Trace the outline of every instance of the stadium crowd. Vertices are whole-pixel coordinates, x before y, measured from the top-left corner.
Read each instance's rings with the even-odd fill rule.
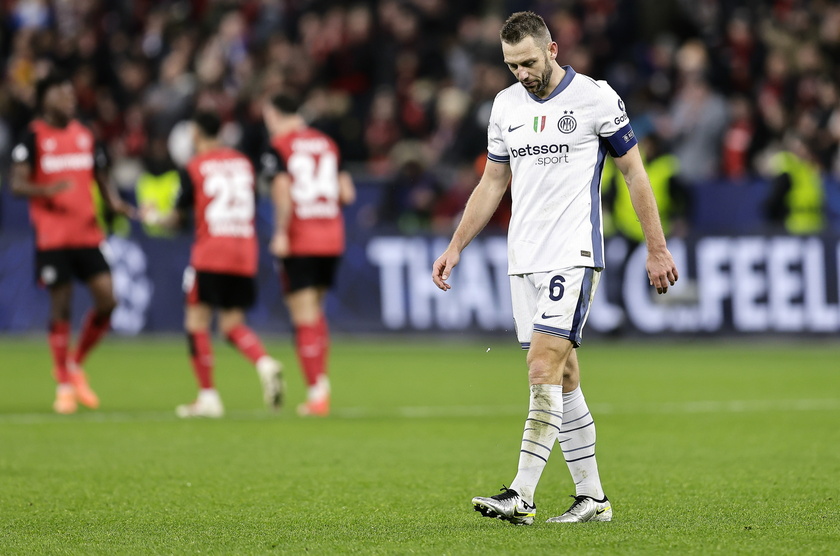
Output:
[[[495,94],[514,80],[501,60],[498,33],[504,18],[513,11],[531,9],[544,16],[559,46],[558,59],[581,73],[608,80],[625,101],[637,135],[655,135],[679,161],[680,179],[691,189],[717,179],[736,184],[760,176],[773,177],[772,154],[792,149],[813,162],[825,176],[840,175],[840,4],[823,0],[704,0],[700,2],[640,0],[495,1],[393,0],[346,2],[322,0],[5,0],[2,41],[3,85],[0,89],[0,150],[5,154],[34,115],[34,82],[55,66],[70,73],[78,96],[80,116],[108,147],[117,186],[129,191],[143,172],[159,173],[183,162],[176,129],[196,108],[213,110],[224,119],[223,138],[257,162],[267,142],[260,111],[263,101],[281,90],[304,96],[307,120],[336,139],[351,172],[382,180],[384,203],[372,217],[411,230],[448,227],[476,180],[486,149],[485,129]]]

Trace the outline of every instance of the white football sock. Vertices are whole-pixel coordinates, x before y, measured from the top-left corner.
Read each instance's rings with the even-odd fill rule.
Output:
[[[538,384],[530,386],[530,396],[529,413],[525,423],[517,474],[510,488],[517,491],[525,502],[533,504],[535,490],[552,450],[553,445],[560,431],[563,420],[563,398],[561,385]]]
[[[559,436],[557,437],[576,487],[576,496],[589,496],[598,500],[603,499],[604,494],[600,480],[595,454],[596,431],[593,418],[590,413],[580,387],[563,395],[564,419]]]
[[[200,389],[198,395],[198,400],[201,402],[209,402],[211,403],[220,402],[220,397],[217,390],[214,388],[209,388],[207,389]]]
[[[310,401],[318,401],[329,396],[331,391],[329,379],[326,375],[320,375],[318,378],[316,383],[308,388],[307,393],[307,399]]]

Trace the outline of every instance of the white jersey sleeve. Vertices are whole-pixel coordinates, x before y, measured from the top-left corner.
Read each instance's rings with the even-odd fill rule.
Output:
[[[615,157],[624,156],[637,142],[626,112],[624,102],[614,90],[604,81],[597,81],[598,88],[597,92],[598,100],[597,104],[596,131],[597,135],[607,140],[610,154]]]
[[[503,103],[497,101],[499,97],[504,91],[498,94],[492,106],[487,134],[488,142],[488,158],[492,161],[499,163],[509,163],[510,159],[507,146],[502,133],[502,129],[500,121],[503,110]]]

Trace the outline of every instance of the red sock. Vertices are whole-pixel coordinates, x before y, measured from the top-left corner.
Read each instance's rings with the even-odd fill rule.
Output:
[[[321,368],[323,374],[327,374],[328,364],[327,366],[330,344],[329,327],[325,315],[322,313],[318,322],[319,334],[321,339],[322,351],[321,358],[322,356]]]
[[[254,364],[262,357],[266,355],[264,348],[258,336],[247,326],[243,324],[239,324],[228,332],[227,339],[233,345]]]
[[[69,348],[70,338],[70,326],[69,321],[52,321],[49,326],[48,341],[54,362],[54,376],[57,382],[61,384],[69,383],[70,379],[67,364],[67,356]]]
[[[86,358],[90,351],[103,337],[110,327],[110,313],[102,314],[98,313],[94,310],[90,310],[86,315],[83,324],[79,337],[79,343],[73,360],[80,365]]]
[[[295,334],[296,352],[306,381],[309,386],[315,385],[319,377],[323,371],[323,346],[321,340],[320,327],[317,323],[313,325],[300,325],[296,327]]]
[[[209,332],[205,331],[188,333],[188,340],[192,366],[200,388],[205,389],[210,389],[214,388],[212,375],[213,369],[213,364],[212,347]]]

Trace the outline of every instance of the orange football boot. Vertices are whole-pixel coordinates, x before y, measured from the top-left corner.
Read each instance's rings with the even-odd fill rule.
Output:
[[[297,406],[297,412],[299,416],[310,416],[325,417],[329,415],[330,409],[330,396],[325,396],[317,399],[311,400]]]
[[[97,409],[99,406],[99,399],[95,392],[89,386],[85,372],[78,365],[72,364],[70,370],[70,377],[74,388],[77,401],[83,405],[91,409]]]
[[[58,386],[56,393],[56,397],[53,406],[54,412],[61,414],[74,414],[77,410],[77,403],[74,388],[68,384],[63,384]]]

